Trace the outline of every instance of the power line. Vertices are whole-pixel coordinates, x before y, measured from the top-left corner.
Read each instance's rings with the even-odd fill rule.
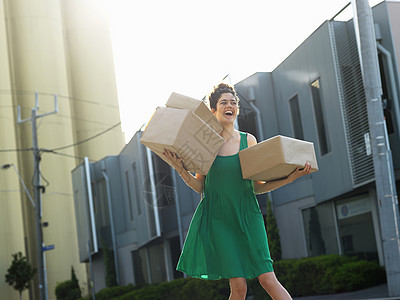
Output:
[[[54,94],[57,94],[58,98],[62,98],[74,101],[86,103],[90,104],[103,106],[110,107],[115,109],[119,109],[119,105],[115,105],[107,104],[96,101],[86,99],[78,98],[70,96],[62,95],[55,93],[45,92],[41,92],[26,90],[10,90],[0,89],[0,94],[6,94],[25,95],[29,95],[33,94],[37,92],[39,95],[50,96],[54,97]]]
[[[51,149],[42,149],[44,148],[39,149],[39,151],[57,154],[67,156],[67,154],[66,154],[55,152],[57,150],[61,150],[79,145],[80,144],[87,142],[113,129],[121,124],[121,122],[119,122],[102,131],[97,134],[86,139],[73,144],[68,145]],[[23,149],[0,149],[0,152],[10,152],[27,151],[31,151],[34,149],[32,148],[27,148]],[[75,156],[77,158],[84,159],[81,157]]]
[[[86,139],[70,145],[59,147],[49,150],[51,151],[62,150],[68,148],[73,147],[91,140],[113,129],[121,124],[121,122],[119,122],[101,132],[93,136]]]
[[[83,157],[78,156],[62,153],[52,150],[45,149],[41,149],[42,152],[47,153],[63,156],[72,158],[79,159],[83,160],[85,158]]]
[[[96,124],[101,125],[108,125],[107,123],[98,121],[80,118],[66,115],[59,113],[56,116],[61,118],[74,120],[77,121],[83,122]],[[30,112],[31,110],[31,108],[21,105],[16,105],[4,106],[0,105],[0,109],[2,107],[15,108],[19,106],[21,109],[26,110]],[[39,112],[43,111],[39,109],[38,112]],[[7,118],[7,117],[1,117],[3,118]],[[11,117],[8,117],[9,120]]]
[[[26,148],[22,149],[0,149],[0,152],[14,152],[27,151],[31,151],[34,149],[32,148]]]

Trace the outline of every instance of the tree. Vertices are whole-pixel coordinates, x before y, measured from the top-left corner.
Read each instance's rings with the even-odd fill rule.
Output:
[[[109,249],[106,243],[103,239],[101,239],[101,243],[103,252],[104,261],[106,272],[106,286],[109,287],[118,286],[117,281],[116,270],[114,260],[114,255],[113,251]]]
[[[73,266],[71,266],[71,277],[72,287],[78,289],[80,289],[79,283],[74,270]]]
[[[55,293],[57,300],[73,300],[80,299],[81,297],[81,292],[78,280],[75,274],[74,269],[71,265],[71,279],[58,283],[55,289]]]
[[[7,273],[5,276],[6,280],[4,280],[16,290],[19,291],[20,299],[22,299],[22,292],[26,289],[30,287],[30,283],[34,276],[37,270],[30,265],[25,256],[23,256],[21,252],[19,252],[12,255],[13,259],[11,265],[7,271]]]
[[[267,205],[266,222],[268,241],[271,257],[274,260],[280,260],[282,255],[281,250],[281,245],[279,231],[277,224],[277,222],[272,210],[271,200],[270,199],[268,195],[267,200]]]
[[[321,255],[326,254],[326,249],[324,241],[322,237],[320,223],[317,209],[315,207],[311,207],[313,208],[310,208],[309,231],[309,247],[311,254],[311,256],[317,256]]]

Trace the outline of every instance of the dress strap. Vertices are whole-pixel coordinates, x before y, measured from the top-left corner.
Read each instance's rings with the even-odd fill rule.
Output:
[[[247,138],[247,133],[243,132],[239,132],[240,134],[241,139],[240,142],[240,149],[239,151],[247,148],[248,147]]]

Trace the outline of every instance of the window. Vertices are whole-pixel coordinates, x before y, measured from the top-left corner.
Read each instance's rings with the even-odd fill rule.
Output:
[[[299,105],[298,96],[296,95],[289,100],[289,105],[292,123],[294,138],[304,140],[304,136],[302,124],[300,109]]]
[[[386,77],[385,71],[387,68],[384,62],[384,58],[381,53],[378,53],[379,65],[381,82],[382,84],[382,99],[384,111],[384,116],[386,123],[387,130],[388,134],[393,134],[394,132],[394,123],[392,114],[392,110],[393,102],[389,94],[389,87],[388,81]]]
[[[138,186],[137,177],[136,178],[137,172],[136,165],[134,162],[132,165],[133,179],[132,178],[133,183],[133,186],[136,199],[136,206],[138,215],[140,215],[142,210],[141,207],[141,199]]]
[[[167,281],[166,266],[165,267],[164,245],[162,244],[159,244],[151,246],[148,249],[149,260],[150,264],[150,269],[152,281],[152,283],[161,283]]]
[[[141,249],[131,252],[133,265],[134,274],[135,280],[135,284],[138,285],[145,284],[149,284],[149,278],[147,261],[147,249],[145,248],[141,248]]]
[[[331,148],[328,135],[326,123],[326,116],[325,118],[323,103],[321,95],[321,91],[320,78],[311,83],[311,87],[312,99],[313,103],[318,135],[320,151],[321,152],[321,156],[326,154],[330,152]]]
[[[306,241],[308,256],[317,256],[325,254],[339,254],[335,224],[334,214],[331,201],[317,206],[302,210],[303,223]]]
[[[378,254],[370,201],[367,195],[362,195],[349,199],[337,201],[336,207],[339,231],[343,254],[351,256],[357,256],[366,260],[378,260]]]
[[[110,225],[109,210],[108,201],[107,190],[106,181],[102,178],[98,183],[98,187],[99,191],[98,196],[99,194],[98,201],[99,203],[97,212],[100,222],[99,222],[101,227],[111,226]]]
[[[133,221],[133,216],[132,203],[132,199],[130,186],[129,173],[127,170],[125,173],[126,184],[127,186],[127,195],[129,210],[130,220]]]

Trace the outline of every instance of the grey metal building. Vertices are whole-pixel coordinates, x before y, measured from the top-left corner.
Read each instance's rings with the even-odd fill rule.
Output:
[[[265,139],[279,134],[314,142],[318,163],[321,170],[271,193],[281,238],[283,258],[294,258],[333,253],[358,255],[367,259],[377,259],[383,265],[382,248],[375,190],[373,165],[369,143],[368,117],[353,21],[339,21],[331,20],[325,22],[271,73],[257,73],[235,85],[242,97],[259,109]],[[383,106],[394,162],[395,173],[398,189],[400,170],[400,146],[399,142],[400,116],[395,113],[399,103],[399,63],[400,39],[398,21],[400,14],[400,3],[384,1],[373,8],[374,20],[376,26],[383,93]],[[249,116],[239,123],[244,130],[257,128],[256,114],[247,109]],[[260,129],[252,132],[259,136]]]
[[[256,73],[234,85],[241,99],[241,109],[238,120],[240,130],[252,132],[260,141],[279,134],[314,142],[320,170],[270,193],[280,233],[283,258],[297,258],[332,253],[358,255],[369,260],[376,260],[384,264],[375,192],[373,164],[369,146],[368,119],[353,22],[329,20],[325,22],[272,72]],[[190,189],[169,166],[143,146],[139,141],[142,132],[138,132],[118,156],[109,156],[98,162],[79,165],[72,172],[81,262],[88,262],[91,254],[96,290],[105,287],[104,248],[114,249],[117,277],[120,284],[160,282],[183,276],[174,269],[191,219],[201,197]],[[393,156],[397,188],[400,181],[400,117],[397,113],[399,104],[400,36],[400,2],[384,1],[373,8],[374,20],[376,27],[383,90],[384,110]],[[259,198],[262,211],[265,210],[265,195]]]

